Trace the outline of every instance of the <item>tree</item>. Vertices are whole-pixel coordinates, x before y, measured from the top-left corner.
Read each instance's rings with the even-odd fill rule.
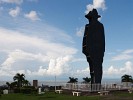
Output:
[[[11,88],[11,84],[8,82],[6,82],[6,86],[7,84],[9,91]]]
[[[78,78],[70,77],[69,78],[68,84],[69,83],[77,83],[78,82]]]
[[[16,81],[11,83],[7,82],[6,83],[7,85],[9,90],[10,90],[17,86],[17,82]]]
[[[91,82],[91,78],[86,77],[82,79],[84,80],[83,83],[90,83]]]
[[[121,78],[121,82],[133,82],[132,76],[130,75],[125,74],[125,76],[124,74]]]
[[[12,89],[17,86],[17,81],[14,81],[16,82],[12,82],[10,85],[11,90]]]
[[[30,86],[30,82],[28,80],[24,80],[23,83],[24,86]]]
[[[13,78],[13,80],[17,82],[17,86],[20,87],[22,87],[22,84],[25,79],[25,75],[23,74],[17,73]]]

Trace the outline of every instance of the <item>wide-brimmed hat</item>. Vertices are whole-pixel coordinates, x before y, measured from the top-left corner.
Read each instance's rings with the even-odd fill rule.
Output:
[[[86,15],[84,16],[88,19],[90,19],[92,17],[98,18],[102,16],[98,15],[98,13],[96,9],[94,9],[91,11]]]

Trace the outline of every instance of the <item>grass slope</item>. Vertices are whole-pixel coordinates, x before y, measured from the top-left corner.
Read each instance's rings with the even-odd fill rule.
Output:
[[[125,93],[121,93],[117,92],[109,95],[107,96],[98,96],[100,95],[94,96],[78,96],[80,97],[70,95],[58,94],[56,94],[52,92],[53,93],[49,92],[51,93],[46,93],[42,95],[28,94],[30,95],[22,94],[12,94],[2,95],[0,96],[0,100],[133,100],[133,93],[131,94],[127,93],[129,92]]]

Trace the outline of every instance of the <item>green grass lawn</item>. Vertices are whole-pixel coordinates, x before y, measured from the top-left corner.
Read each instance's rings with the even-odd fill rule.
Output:
[[[119,92],[111,94],[107,96],[98,96],[100,95],[94,96],[78,96],[80,97],[70,95],[60,94],[56,94],[52,92],[48,93],[46,93],[42,95],[28,94],[29,95],[23,94],[10,94],[2,95],[0,96],[0,100],[133,100],[133,92],[132,94],[126,93],[117,93]]]

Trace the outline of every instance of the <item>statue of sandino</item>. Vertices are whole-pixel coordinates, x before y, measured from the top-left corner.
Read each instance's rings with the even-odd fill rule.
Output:
[[[91,11],[86,15],[84,16],[89,20],[89,24],[86,24],[85,27],[84,35],[83,40],[82,47],[82,51],[86,56],[88,64],[89,62],[90,72],[91,80],[91,84],[101,84],[102,76],[102,66],[103,60],[105,49],[105,39],[104,28],[103,24],[98,21],[98,18],[101,17],[98,13],[96,9],[94,9]]]

